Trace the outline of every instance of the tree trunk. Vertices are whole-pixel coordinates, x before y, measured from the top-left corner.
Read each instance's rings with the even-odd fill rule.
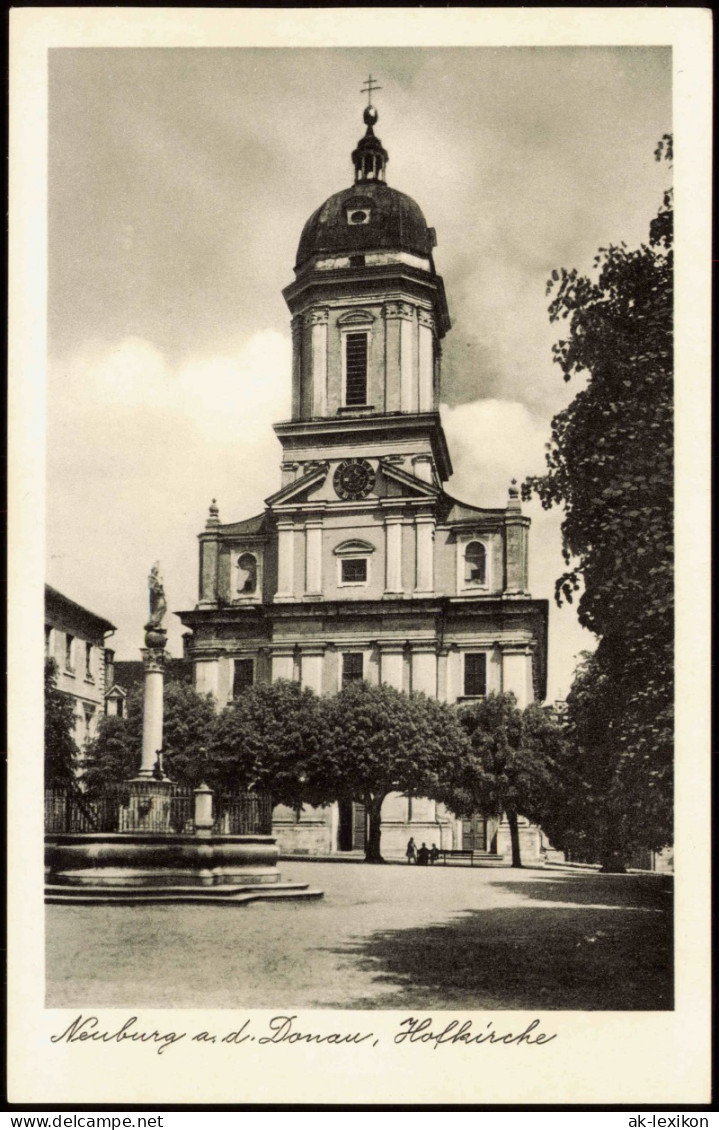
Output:
[[[384,863],[380,848],[381,834],[381,811],[384,795],[377,797],[365,797],[365,804],[366,810],[369,820],[369,826],[365,849],[365,862],[372,863]]]
[[[602,851],[600,858],[601,867],[600,869],[601,873],[613,873],[626,874],[626,867],[623,854],[615,848],[609,848]]]
[[[512,859],[511,866],[514,868],[522,868],[517,812],[513,809],[507,809],[506,814],[510,830]]]
[[[621,816],[610,817],[604,832],[603,840],[600,847],[599,858],[602,873],[626,873],[626,854],[623,848],[624,837]]]

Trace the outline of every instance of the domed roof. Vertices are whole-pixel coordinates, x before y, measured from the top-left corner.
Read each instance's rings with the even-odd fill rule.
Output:
[[[429,258],[434,243],[433,232],[428,227],[419,206],[408,196],[379,181],[361,181],[331,196],[310,217],[303,228],[297,254],[296,269],[300,268],[315,254],[349,254],[373,250],[389,249],[408,252]]]

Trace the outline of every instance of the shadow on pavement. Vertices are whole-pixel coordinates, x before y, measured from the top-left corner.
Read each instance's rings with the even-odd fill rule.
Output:
[[[642,908],[670,911],[673,892],[673,877],[669,875],[622,875],[591,873],[580,876],[568,875],[545,877],[541,875],[507,881],[498,880],[493,883],[493,888],[537,900],[568,903],[578,905],[594,905],[622,907],[627,909]]]
[[[672,907],[662,881],[633,884],[624,894],[621,907],[607,905],[621,897],[615,888],[625,877],[601,876],[596,884],[569,879],[497,883],[513,893],[541,900],[605,904],[552,907],[528,905],[473,909],[444,924],[379,932],[335,950],[375,974],[377,994],[370,999],[342,1003],[350,1008],[421,1009],[664,1010],[673,1008]]]

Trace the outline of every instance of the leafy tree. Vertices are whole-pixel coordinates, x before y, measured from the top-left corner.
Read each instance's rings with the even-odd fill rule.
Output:
[[[184,682],[166,683],[164,694],[163,743],[163,761],[165,772],[174,780],[197,788],[207,776],[213,779],[213,771],[209,752],[217,716],[215,700],[211,694],[199,694],[192,685]]]
[[[57,688],[57,664],[52,658],[45,661],[44,678],[44,763],[45,785],[49,787],[67,786],[74,782],[76,761],[79,752],[74,739],[75,720],[72,699]]]
[[[419,694],[407,695],[387,685],[376,686],[357,681],[349,684],[339,694],[322,702],[327,728],[326,742],[309,764],[310,777],[328,800],[350,800],[363,803],[369,818],[369,828],[365,851],[366,862],[381,863],[381,806],[388,794],[395,792],[444,800],[454,781],[467,771],[468,743],[451,707]]]
[[[621,855],[639,844],[656,849],[672,840],[673,671],[673,383],[672,379],[673,307],[672,193],[669,189],[650,228],[648,243],[635,250],[613,245],[599,250],[592,279],[562,268],[548,283],[551,322],[567,321],[567,335],[554,346],[554,355],[567,381],[579,375],[586,381],[569,406],[553,419],[546,474],[525,481],[525,497],[536,491],[544,508],[563,506],[562,539],[567,570],[556,581],[556,602],[569,601],[579,592],[578,621],[600,638],[594,660],[585,669],[570,702],[569,718],[576,740],[590,743],[576,750],[587,764],[579,776],[592,781],[596,804],[600,780],[617,819],[605,854]],[[600,742],[585,723],[593,712],[604,719],[605,733]],[[657,148],[656,158],[672,161],[671,139],[667,134]]]
[[[165,773],[175,781],[197,787],[206,775],[211,775],[207,754],[216,717],[215,705],[211,695],[200,695],[188,683],[170,682],[164,686],[163,763]],[[96,738],[87,748],[87,765],[84,782],[88,792],[101,793],[107,785],[124,781],[136,776],[140,765],[142,738],[143,697],[141,688],[129,691],[126,717],[107,716],[101,720]]]
[[[252,789],[271,796],[274,805],[282,803],[300,810],[303,802],[318,803],[324,799],[324,790],[310,776],[310,762],[314,763],[323,743],[323,716],[320,699],[314,692],[291,681],[280,680],[270,684],[258,684],[246,690],[241,697],[226,707],[219,715],[214,728],[211,749],[212,776],[217,783],[231,788]]]
[[[623,872],[629,853],[652,842],[645,829],[645,795],[641,788],[629,789],[614,734],[616,722],[615,691],[609,678],[603,670],[597,653],[584,652],[568,697],[568,723],[564,730],[564,743],[550,803],[541,823],[555,847],[565,851],[573,859],[601,863],[604,871]],[[664,845],[657,843],[654,850]]]
[[[479,810],[488,815],[500,816],[504,811],[510,828],[513,867],[522,867],[518,825],[519,815],[541,824],[553,791],[562,743],[562,731],[536,703],[520,710],[512,693],[491,694],[485,699],[459,709],[458,718],[469,739],[473,756],[469,771],[455,795],[449,799],[450,806],[463,815]]]

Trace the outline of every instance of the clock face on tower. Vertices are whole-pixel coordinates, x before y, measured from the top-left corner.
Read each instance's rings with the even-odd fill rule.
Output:
[[[341,462],[334,473],[334,488],[339,497],[346,500],[354,500],[363,498],[370,493],[375,481],[375,473],[370,463],[365,459],[349,459]]]

